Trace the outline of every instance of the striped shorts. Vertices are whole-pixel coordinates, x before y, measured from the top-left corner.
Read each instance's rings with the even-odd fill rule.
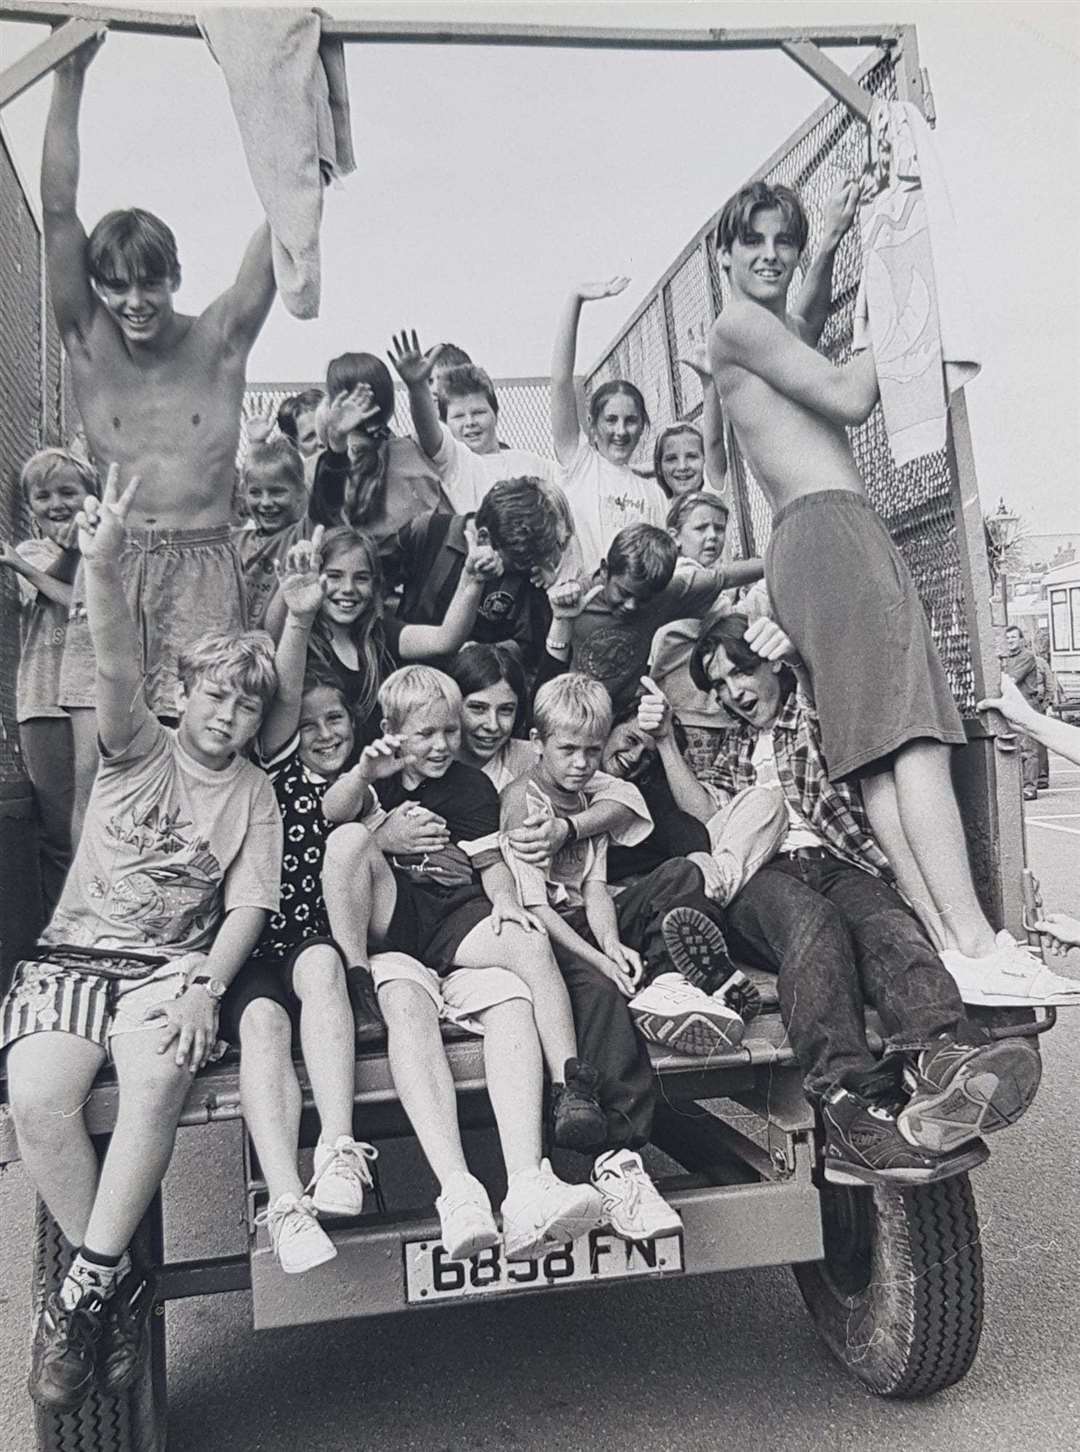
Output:
[[[180,996],[186,983],[184,971],[169,973],[167,968],[142,981],[119,980],[43,959],[17,963],[9,991],[0,1005],[0,1053],[21,1037],[40,1032],[60,1031],[86,1039],[108,1052],[109,1042],[116,1034],[163,1027],[160,1019],[146,1021],[146,1012]]]

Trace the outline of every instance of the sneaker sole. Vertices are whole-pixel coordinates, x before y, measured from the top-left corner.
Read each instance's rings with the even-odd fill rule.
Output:
[[[617,1215],[607,1216],[605,1222],[614,1234],[631,1243],[642,1243],[683,1230],[683,1221],[674,1210],[670,1221],[647,1228],[635,1227],[620,1223]]]
[[[974,985],[958,984],[958,990],[963,1003],[973,1006],[998,1007],[1024,1007],[1028,1008],[1080,1006],[1080,981],[1074,989],[1029,995],[1006,992],[997,993],[989,992]]]
[[[761,1014],[763,1006],[761,993],[742,970],[737,970],[712,994],[733,1011],[739,1014],[745,1025]],[[728,993],[733,993],[735,999],[744,1001],[738,1002],[729,1000]]]
[[[606,1143],[608,1135],[606,1115],[601,1114],[594,1116],[591,1123],[584,1118],[559,1126],[557,1122],[553,1130],[553,1142],[558,1147],[585,1153],[598,1150]]]
[[[639,1030],[646,1039],[662,1047],[696,1057],[709,1057],[738,1047],[743,1038],[744,1024],[738,1017],[723,1025],[703,1011],[691,1010],[676,1016],[631,1009],[632,1015]]]
[[[561,1212],[531,1231],[529,1238],[517,1240],[507,1236],[504,1217],[503,1237],[505,1258],[510,1261],[536,1259],[555,1246],[568,1244],[602,1223],[598,1192],[589,1184],[573,1187],[582,1191],[574,1203],[563,1208]]]
[[[313,1249],[308,1255],[288,1265],[278,1257],[278,1262],[282,1271],[289,1275],[302,1274],[330,1261],[337,1256],[336,1246],[329,1242],[326,1246],[320,1246],[317,1252]]]
[[[54,1398],[45,1393],[29,1379],[27,1383],[28,1394],[35,1405],[45,1410],[59,1412],[71,1412],[80,1407],[88,1398],[95,1386],[95,1373],[92,1368],[86,1377],[85,1384],[81,1384],[77,1390],[70,1391],[60,1398]]]
[[[828,1183],[849,1186],[883,1186],[890,1187],[919,1186],[936,1182],[964,1173],[984,1163],[989,1157],[989,1149],[979,1142],[965,1152],[953,1154],[942,1160],[940,1164],[927,1168],[898,1168],[881,1170],[855,1165],[845,1160],[825,1159],[824,1176]]]
[[[441,1242],[445,1253],[449,1259],[457,1261],[467,1260],[472,1256],[499,1243],[501,1236],[493,1221],[489,1229],[478,1229],[454,1246],[448,1246],[444,1237]]]
[[[952,1081],[936,1095],[918,1095],[897,1114],[897,1126],[906,1141],[916,1147],[946,1153],[965,1142],[998,1131],[1017,1122],[1034,1101],[1041,1079],[1042,1066],[1040,1056],[1019,1042],[1002,1041],[987,1047],[969,1066],[962,1066]]]
[[[706,982],[721,983],[728,981],[736,969],[729,955],[723,934],[715,922],[699,909],[687,907],[674,908],[665,915],[661,927],[663,940],[672,964],[683,977],[700,987]]]

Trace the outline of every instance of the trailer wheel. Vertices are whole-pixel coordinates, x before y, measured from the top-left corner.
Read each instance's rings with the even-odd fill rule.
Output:
[[[37,1452],[165,1452],[167,1406],[165,1380],[164,1308],[157,1307],[151,1321],[149,1347],[135,1384],[121,1397],[106,1397],[95,1389],[79,1408],[66,1414],[35,1407]],[[54,1219],[39,1199],[36,1213],[33,1259],[33,1295],[35,1314],[43,1298],[60,1283],[71,1254]],[[145,1222],[139,1235],[146,1234]]]
[[[974,1362],[981,1334],[983,1310],[983,1271],[977,1212],[968,1175],[960,1175],[929,1185],[905,1190],[849,1188],[823,1183],[821,1193],[825,1255],[823,1261],[792,1267],[802,1295],[822,1337],[839,1361],[871,1390],[883,1397],[913,1399],[933,1394],[961,1380]]]

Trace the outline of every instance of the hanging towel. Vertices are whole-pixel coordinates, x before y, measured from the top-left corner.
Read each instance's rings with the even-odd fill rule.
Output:
[[[314,10],[229,7],[201,9],[197,18],[203,35],[224,75],[251,176],[271,229],[274,273],[286,309],[299,319],[318,316],[320,293],[319,235],[324,180],[341,177],[355,170],[350,128],[343,44],[322,40],[320,14]]]
[[[870,178],[859,209],[864,263],[863,283],[886,428],[895,462],[900,466],[945,446],[949,396],[979,372],[952,209],[931,134],[921,113],[912,103],[877,101],[870,114]]]

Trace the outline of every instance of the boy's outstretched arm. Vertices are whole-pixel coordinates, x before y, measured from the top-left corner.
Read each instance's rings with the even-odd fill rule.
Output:
[[[709,339],[709,358],[714,377],[726,367],[734,365],[760,377],[781,394],[840,426],[853,427],[867,420],[878,400],[878,387],[873,353],[864,347],[843,367],[838,367],[794,335],[766,309],[750,302],[738,301],[726,308],[712,326]]]
[[[324,530],[320,525],[315,527],[311,540],[299,541],[288,550],[284,564],[276,564],[279,593],[287,611],[275,655],[278,687],[261,728],[261,745],[264,759],[270,759],[290,741],[298,729],[301,715],[304,677],[311,631],[324,595],[321,567],[321,547]]]
[[[84,563],[87,614],[96,661],[96,700],[98,736],[107,754],[123,753],[142,726],[152,719],[144,698],[139,633],[128,606],[120,570],[120,558],[124,535],[124,522],[132,506],[139,482],[134,476],[121,494],[117,464],[109,468],[101,500],[88,496],[78,517],[79,544]]]
[[[86,44],[56,67],[51,102],[44,135],[41,175],[41,192],[49,293],[61,335],[67,343],[72,336],[84,338],[98,304],[87,273],[86,256],[87,235],[76,211],[80,164],[78,124],[86,70],[104,39],[104,34]]]
[[[276,293],[276,283],[273,269],[270,226],[264,222],[256,230],[245,251],[235,282],[208,307],[203,317],[215,319],[220,325],[228,346],[241,355],[247,355],[267,318]]]
[[[625,289],[629,281],[627,277],[614,277],[603,282],[582,284],[571,293],[565,304],[556,329],[551,368],[550,391],[553,441],[557,460],[565,466],[571,461],[579,446],[582,434],[574,380],[578,328],[582,303],[617,295]]]
[[[708,352],[705,343],[698,343],[678,360],[698,374],[703,394],[702,436],[707,475],[713,489],[720,493],[725,489],[728,465],[724,434],[724,417],[721,401],[710,370]]]
[[[977,711],[993,710],[1001,715],[1011,724],[1051,750],[1080,766],[1080,728],[1059,719],[1047,716],[1034,709],[1024,697],[1011,677],[1002,673],[999,696],[982,700],[977,703]]]
[[[827,203],[822,241],[808,268],[797,300],[788,314],[794,319],[803,341],[815,348],[828,318],[832,300],[832,282],[835,257],[840,244],[852,224],[861,197],[862,185],[859,180],[848,178],[834,192]]]
[[[424,454],[430,459],[434,459],[443,444],[442,428],[429,382],[434,365],[436,353],[434,349],[425,354],[420,347],[416,331],[404,332],[392,339],[393,348],[388,355],[392,364],[407,387],[411,413],[418,443]]]

